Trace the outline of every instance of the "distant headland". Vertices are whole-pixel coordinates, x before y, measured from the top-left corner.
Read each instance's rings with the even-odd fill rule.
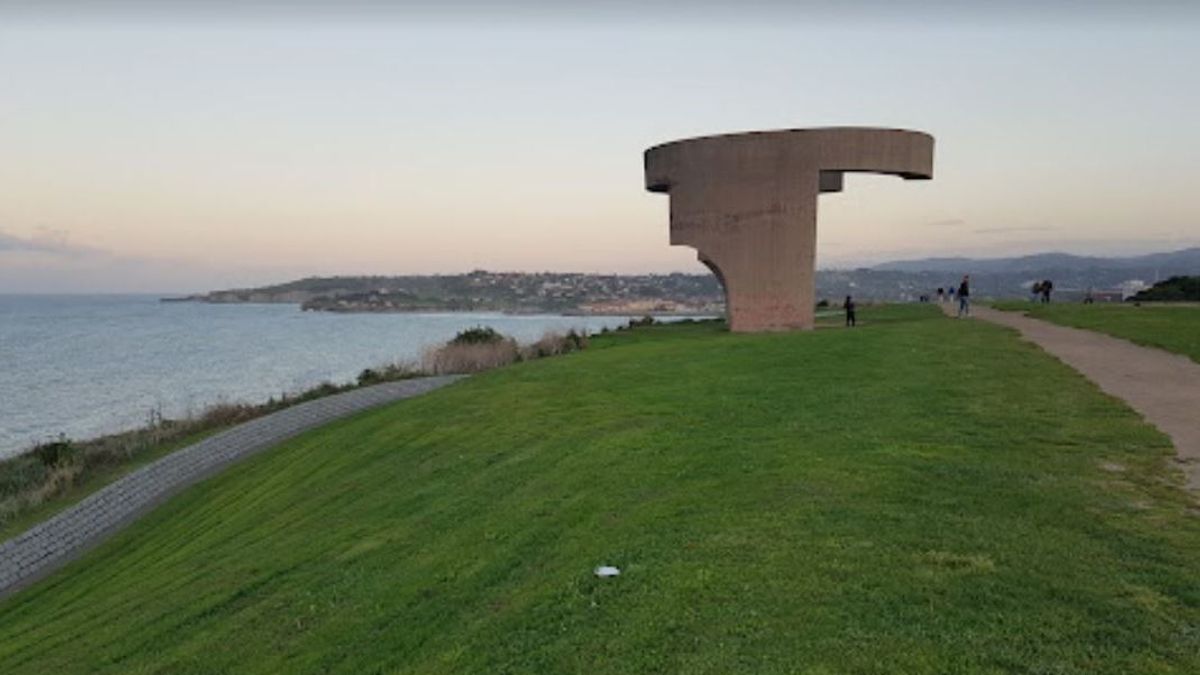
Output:
[[[606,315],[674,314],[701,315],[724,312],[724,297],[714,275],[685,273],[628,275],[613,274],[494,272],[478,270],[462,274],[433,275],[312,277],[264,287],[223,290],[162,300],[175,302],[299,304],[303,310],[335,312],[439,312],[492,311],[516,314],[537,313]],[[1054,279],[1056,296],[1065,300],[1082,299],[1091,291],[1109,298],[1124,298],[1174,275],[1193,274],[1200,269],[1200,248],[1128,257],[1098,257],[1051,253],[1003,258],[938,258],[882,263],[869,268],[817,270],[817,298],[836,299],[849,294],[864,300],[910,301],[956,282],[962,274],[970,273],[979,296],[1001,299],[1027,296],[1031,284],[1042,279]]]
[[[388,276],[348,276],[309,278],[258,288],[224,290],[178,298],[164,298],[164,301],[189,301],[213,303],[293,303],[308,311],[349,312],[445,312],[492,311],[519,314],[545,313],[611,315],[652,314],[700,315],[723,311],[721,288],[710,275],[673,274],[657,275],[602,275],[598,274],[490,272],[479,270],[464,274]]]

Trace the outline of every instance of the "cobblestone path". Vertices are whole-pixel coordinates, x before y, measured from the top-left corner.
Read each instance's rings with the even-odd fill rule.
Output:
[[[217,473],[231,464],[275,445],[289,438],[342,417],[390,402],[419,395],[454,382],[463,376],[438,376],[379,384],[299,404],[239,425],[172,453],[115,481],[47,520],[0,544],[0,598],[29,585],[82,554],[176,493]]]

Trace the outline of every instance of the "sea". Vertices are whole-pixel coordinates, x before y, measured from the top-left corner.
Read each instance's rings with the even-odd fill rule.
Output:
[[[83,439],[143,426],[155,415],[177,418],[198,413],[217,403],[258,403],[283,394],[293,394],[327,381],[338,384],[353,382],[363,369],[393,362],[416,362],[427,348],[442,344],[466,328],[488,326],[521,342],[535,341],[548,331],[597,331],[626,323],[630,317],[606,316],[512,315],[493,313],[457,313],[349,314],[301,311],[297,304],[211,304],[195,302],[160,302],[158,295],[0,295],[0,458],[14,455],[39,443],[62,438]]]

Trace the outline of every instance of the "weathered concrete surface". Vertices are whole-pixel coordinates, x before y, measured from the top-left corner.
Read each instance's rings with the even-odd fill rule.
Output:
[[[342,417],[390,402],[419,395],[454,382],[463,376],[439,376],[379,384],[299,404],[237,426],[170,454],[117,480],[49,519],[0,545],[0,598],[27,586],[69,562],[126,526],[174,494],[215,474],[228,466],[301,433]]]
[[[906,179],[931,179],[934,141],[929,134],[904,130],[865,128],[825,128],[743,133],[687,139],[652,147],[645,152],[645,178],[648,191],[670,193],[670,244],[696,247],[699,260],[711,269],[724,287],[731,330],[742,332],[812,328],[814,323],[817,198],[820,193],[841,191],[844,172],[868,172],[898,175]]]
[[[1026,339],[1071,366],[1110,395],[1121,399],[1164,433],[1170,437],[1176,449],[1181,466],[1187,476],[1189,490],[1200,490],[1200,365],[1185,356],[1139,345],[1098,332],[1067,327],[1029,317],[1017,312],[1006,312],[974,305],[972,317],[1016,329]],[[949,314],[954,311],[948,304],[943,309]]]

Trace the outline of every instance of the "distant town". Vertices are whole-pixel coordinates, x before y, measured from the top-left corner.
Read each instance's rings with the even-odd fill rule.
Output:
[[[496,272],[477,270],[466,274],[389,276],[345,276],[308,278],[266,287],[224,290],[164,300],[218,303],[295,303],[305,310],[336,312],[407,312],[494,311],[512,313],[549,313],[611,315],[661,314],[705,315],[724,311],[723,291],[714,276],[706,274],[607,275],[603,274]],[[940,258],[896,262],[849,270],[818,270],[817,279],[818,298],[835,304],[849,294],[862,301],[916,301],[956,285],[964,274],[971,274],[974,294],[981,299],[1027,298],[1034,283],[1047,279],[1054,281],[1055,297],[1061,301],[1121,301],[1161,280],[1177,275],[1200,275],[1200,247],[1173,252],[1121,258],[1085,257],[1059,253],[992,259]]]

